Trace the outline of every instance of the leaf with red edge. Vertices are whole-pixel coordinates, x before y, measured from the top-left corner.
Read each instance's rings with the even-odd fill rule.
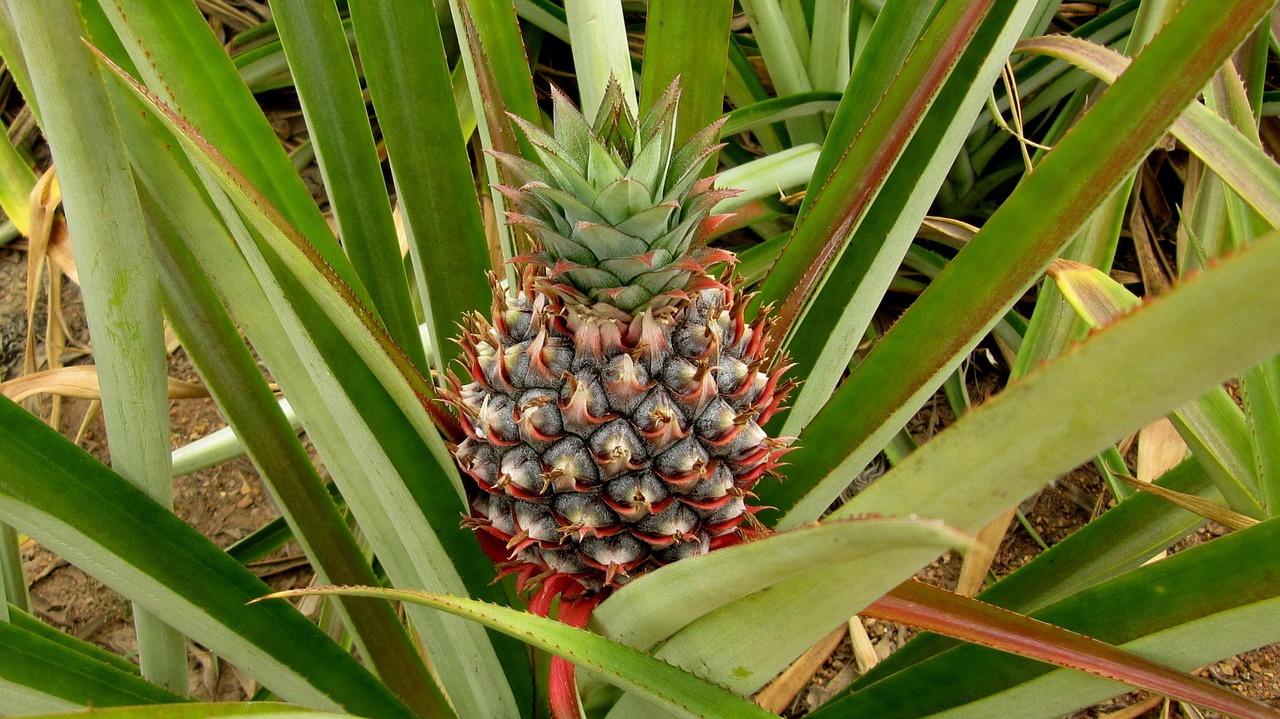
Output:
[[[469,2],[465,0],[459,0],[457,5],[475,70],[477,89],[483,101],[485,123],[488,130],[489,150],[516,156],[532,156],[532,147],[525,153],[522,143],[523,138],[515,133],[508,119],[508,108],[493,71],[493,66],[486,51]],[[502,182],[511,183],[508,174],[499,163],[498,172]]]
[[[1004,580],[985,593],[985,597],[1029,608],[1033,618],[1092,637],[1186,671],[1280,640],[1280,567],[1273,550],[1280,538],[1280,520],[1272,520],[1200,544],[1153,563],[1103,572],[1113,578],[1079,590],[1080,564],[1069,556],[1074,550],[1069,545],[1099,522],[1107,523],[1109,512],[1041,557]],[[1024,719],[1052,719],[1123,693],[1126,687],[1113,681],[982,646],[926,635],[916,639],[854,684],[848,692],[813,713],[814,719],[852,719],[869,716],[885,719],[983,717],[994,716]],[[1032,586],[1018,580],[1030,571],[1032,585],[1062,571],[1075,576],[1076,593],[1062,586],[1028,603],[1014,597]],[[1162,500],[1136,495],[1111,512],[1125,512],[1124,508]],[[1128,538],[1094,534],[1074,549],[1100,544],[1094,540],[1110,538],[1133,545]],[[1193,483],[1178,482],[1180,488],[1206,487],[1208,480],[1183,476]],[[1011,592],[1001,590],[1011,581],[1019,586]],[[955,684],[950,679],[962,674],[967,681]],[[901,696],[913,697],[909,707],[901,702]],[[1152,516],[1148,508],[1140,516]]]
[[[253,186],[240,170],[215,148],[192,126],[145,87],[132,78],[97,49],[92,48],[111,74],[138,97],[144,105],[152,109],[179,138],[191,147],[194,155],[212,172],[219,183],[237,205],[249,210],[248,219],[270,239],[277,239],[276,248],[288,262],[291,258],[289,250],[295,252],[318,275],[332,292],[315,298],[324,304],[337,297],[364,330],[406,385],[413,391],[426,413],[445,436],[460,442],[461,434],[457,420],[438,406],[434,387],[413,363],[355,291],[337,273],[306,237],[283,216],[257,188]],[[354,346],[361,348],[365,342],[354,342]]]
[[[941,89],[993,5],[995,0],[977,0],[969,3],[947,3],[913,52],[916,61],[907,63],[869,119],[828,180],[817,188],[812,206],[793,235],[792,240],[765,281],[753,306],[780,301],[778,331],[785,332],[796,325],[806,306],[874,200]],[[774,336],[775,347],[784,337]],[[932,63],[918,60],[933,57]]]
[[[901,585],[863,611],[864,615],[902,623],[1064,667],[1076,669],[1246,719],[1280,719],[1280,711],[1215,684],[1103,642],[1017,613],[911,580]]]

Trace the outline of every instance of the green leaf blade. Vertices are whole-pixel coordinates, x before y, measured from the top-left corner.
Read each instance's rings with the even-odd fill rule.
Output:
[[[60,37],[81,35],[84,25],[70,5],[41,10],[22,2],[14,6],[14,17],[30,67],[33,88],[47,112],[43,129],[59,169],[68,228],[81,269],[80,276],[91,333],[113,463],[119,472],[163,505],[172,506],[172,486],[170,478],[166,354],[156,278],[145,251],[145,226],[119,131],[112,114],[107,92],[89,49],[81,42],[58,48]],[[175,692],[187,691],[186,639],[143,610],[135,615],[143,673]]]
[[[1032,617],[1109,642],[1186,671],[1276,640],[1275,630],[1259,632],[1260,627],[1279,627],[1280,601],[1276,596],[1277,568],[1268,548],[1276,539],[1280,524],[1272,520],[1215,540],[1133,571],[1034,613]],[[1043,664],[972,645],[958,647],[912,669],[887,678],[813,713],[819,719],[834,719],[871,715],[889,718],[1006,716],[1021,719],[1050,718],[1127,691],[1123,685],[1070,670],[1055,670]],[[963,671],[973,680],[958,685],[941,678]],[[897,699],[904,692],[915,698],[908,708]],[[1117,611],[1099,611],[1113,606]]]
[[[243,442],[277,505],[322,581],[347,584],[372,584],[378,580],[303,447],[213,289],[182,242],[183,238],[153,202],[148,207],[165,303],[175,331],[215,401]],[[389,604],[368,602],[339,602],[339,609],[357,646],[386,684],[424,717],[452,715],[434,682],[403,625]]]
[[[246,606],[246,602],[270,591],[261,581],[178,518],[6,398],[0,400],[0,413],[5,429],[0,456],[13,470],[0,476],[0,514],[30,536],[170,623],[180,624],[192,637],[236,663],[282,696],[307,705],[333,709],[344,705],[355,712],[392,717],[410,717],[409,711],[349,655],[290,607],[260,608]]]
[[[1235,716],[1256,719],[1280,719],[1280,711],[1226,688],[1084,635],[915,581],[903,584],[866,611],[868,615],[962,638],[979,645],[992,647],[1011,654],[1085,672]]]
[[[791,479],[784,485],[763,482],[758,491],[764,500],[788,513],[784,527],[811,520],[838,494],[1000,318],[1070,238],[1077,226],[1112,192],[1192,100],[1229,49],[1228,38],[1238,41],[1271,5],[1263,0],[1233,0],[1231,14],[1223,14],[1224,5],[1189,0],[1125,73],[1019,187],[852,374],[801,437],[802,451],[794,453]],[[850,436],[862,438],[851,452],[848,448]]]
[[[795,378],[802,383],[791,410],[772,422],[782,436],[796,436],[827,400],[847,368],[853,352],[871,320],[958,152],[1003,62],[1033,8],[1034,2],[1021,2],[1007,12],[992,12],[982,23],[930,107],[877,194],[846,240],[847,244],[786,343],[787,350],[797,364]],[[819,198],[807,218],[819,219],[834,208]],[[829,148],[819,160],[815,177],[829,160]],[[914,56],[908,62],[918,63],[926,59]]]
[[[224,48],[218,43],[204,17],[193,3],[174,3],[167,0],[131,0],[127,3],[115,2],[101,3],[147,87],[173,107],[239,169],[310,241],[363,302],[369,303],[369,296],[275,134]]]
[[[733,0],[709,0],[695,4],[676,0],[658,0],[650,3],[646,17],[645,61],[642,67],[640,101],[641,115],[645,114],[672,82],[679,77],[681,84],[681,101],[677,121],[678,128],[675,140],[677,147],[720,116],[724,95],[724,80],[727,69],[729,28],[733,7]]]
[[[337,587],[333,588],[295,590],[279,593],[274,596],[288,596],[333,593],[394,599],[429,607],[478,622],[600,673],[619,685],[641,692],[648,698],[674,711],[678,716],[709,719],[716,717],[770,717],[774,715],[722,688],[636,650],[583,630],[525,612],[466,599],[431,593],[377,588]]]
[[[937,523],[908,519],[861,518],[808,526],[675,563],[631,583],[602,603],[593,613],[592,626],[609,637],[647,651],[710,611],[790,578],[827,567],[862,561],[868,566],[849,569],[850,573],[873,574],[878,553],[913,543],[940,551],[969,543],[970,538]]]
[[[164,144],[184,145],[188,155],[199,162],[211,192],[228,193],[214,209],[198,196],[164,206],[169,217],[180,217],[193,234],[187,244],[234,313],[293,405],[394,584],[410,587],[430,587],[502,600],[501,588],[490,587],[493,569],[470,533],[458,528],[457,518],[464,509],[456,472],[441,439],[423,411],[422,394],[407,383],[406,367],[395,364],[393,346],[368,341],[378,326],[365,323],[348,297],[337,295],[306,243],[227,162],[151,97],[140,93],[151,119],[165,122],[175,137],[168,143],[158,142],[154,134],[141,133],[135,138],[140,148],[156,147],[147,158],[165,157]],[[485,686],[483,701],[503,702],[503,696],[492,691],[501,656],[508,657],[513,673],[528,666],[515,652],[497,653],[482,628],[422,610],[411,610],[417,632],[436,639],[435,668],[445,677],[446,691],[474,697]],[[145,173],[154,188],[170,188],[152,195],[166,203],[180,190],[190,195],[189,182],[168,171]],[[501,708],[480,710],[487,715],[506,716]]]
[[[427,364],[410,298],[398,238],[355,66],[336,6],[275,2],[273,13],[290,66],[337,224],[339,235],[356,271],[372,296],[373,306],[393,337],[419,367]]]
[[[130,672],[47,636],[46,632],[28,628],[39,621],[28,618],[25,623],[0,622],[0,651],[4,651],[5,661],[0,663],[0,698],[7,710],[17,710],[23,713],[46,710],[61,703],[76,707],[97,707],[157,703],[184,702],[183,698],[142,679],[132,666]]]
[[[484,273],[491,265],[470,166],[456,113],[440,28],[432,5],[407,5],[386,0],[359,0],[351,3],[352,18],[365,73],[386,143],[404,223],[438,362],[436,368],[443,371],[461,350],[449,341],[465,312],[486,311],[492,300]],[[434,108],[451,108],[441,113]]]
[[[1029,613],[1135,569],[1203,525],[1204,519],[1151,494],[1136,493],[979,594],[977,598],[984,602],[1023,613]],[[851,688],[855,691],[957,645],[958,641],[936,635],[923,635],[913,640],[854,682]],[[1221,498],[1196,460],[1192,457],[1157,480],[1157,484],[1172,490],[1220,502]]]

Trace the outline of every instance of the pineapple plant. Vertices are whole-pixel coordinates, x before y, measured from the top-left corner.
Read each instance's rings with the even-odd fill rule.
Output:
[[[1163,28],[1107,94],[1072,91],[1090,109],[1076,122],[1053,98],[1055,67],[1021,62],[1016,71],[1032,128],[1071,129],[1009,193],[998,146],[1013,139],[981,110],[1017,38],[1078,16],[1077,2],[964,2],[810,3],[786,14],[775,0],[645,3],[644,57],[632,57],[639,4],[460,0],[449,10],[475,9],[476,62],[458,65],[441,44],[436,5],[375,0],[335,4],[272,3],[273,23],[227,52],[192,1],[19,2],[0,11],[0,54],[46,132],[59,170],[86,295],[111,310],[93,330],[115,472],[4,398],[0,406],[0,569],[15,565],[20,531],[103,579],[160,621],[139,621],[141,670],[24,616],[25,581],[1,571],[0,659],[0,714],[134,706],[122,716],[188,716],[186,651],[177,628],[290,704],[210,704],[209,715],[318,710],[368,717],[482,717],[593,716],[773,716],[762,686],[853,614],[973,617],[973,602],[895,589],[945,549],[965,543],[1020,499],[1147,422],[1213,389],[1219,439],[1156,481],[1183,494],[1246,488],[1233,508],[1262,521],[1150,565],[1150,556],[1194,531],[1200,519],[1154,495],[1137,493],[988,590],[983,599],[1077,633],[1002,612],[979,621],[1062,648],[1087,634],[1188,670],[1275,638],[1275,542],[1276,474],[1248,477],[1256,457],[1273,457],[1267,399],[1280,335],[1272,278],[1280,262],[1277,238],[1265,237],[1055,359],[1076,310],[1064,303],[1015,303],[1096,211],[1124,212],[1123,191],[1104,203],[1201,90],[1219,108],[1231,82],[1205,85],[1274,1],[1191,0],[1178,4],[1116,2],[1084,30],[1104,39]],[[1009,657],[924,635],[811,716],[1058,716],[1120,691],[1076,670],[1035,666],[1025,643]],[[287,515],[232,552],[213,545],[133,480],[169,482],[164,365],[161,305]],[[513,222],[538,242],[486,320],[468,317],[460,351],[440,340],[466,312],[490,305],[483,272],[488,254],[466,146],[474,132],[449,73],[460,66],[472,90],[470,121],[501,105],[532,122],[541,118],[528,72],[546,35],[570,40],[584,110],[601,105],[591,93],[642,64],[639,103],[659,109],[637,120],[613,89],[591,126],[560,97],[551,135],[521,123],[529,154],[499,158]],[[832,515],[821,514],[990,331],[1037,369],[921,447]],[[339,642],[270,591],[244,563],[289,534],[299,539],[325,582],[359,587],[299,590],[333,597],[347,635]],[[338,227],[330,227],[250,93],[295,81]],[[1191,111],[1183,118],[1219,142],[1193,151],[1277,227],[1274,161]],[[742,188],[742,224],[760,237],[733,280],[728,256],[705,247],[727,194],[695,176],[719,134],[731,142],[723,185]],[[912,241],[930,204],[981,210],[999,205],[961,249]],[[1189,675],[1153,684],[1149,664],[1128,655],[1123,679],[1242,716],[1275,716],[1205,690]],[[921,295],[855,365],[850,356],[895,278]],[[243,338],[272,370],[346,505],[336,506]],[[465,421],[465,433],[435,404],[436,386],[414,368],[445,365],[460,354],[465,362],[449,398]],[[676,92],[661,93],[676,74],[685,78],[681,120],[697,126],[735,106],[725,125],[676,147]],[[537,593],[528,604],[499,585],[458,512],[493,556]],[[785,485],[770,477],[787,446],[759,431],[773,413],[798,442]],[[382,163],[390,162],[413,272],[405,273]],[[748,313],[740,289],[757,280],[761,304],[778,303],[776,330]],[[1250,365],[1241,387],[1254,386],[1247,418],[1217,383]],[[751,504],[768,505],[769,537],[695,557],[757,533]],[[779,346],[797,363],[786,375],[804,381],[789,413],[777,413],[788,388]],[[1186,235],[1225,249],[1231,227],[1195,226]],[[778,187],[807,189],[800,210],[766,204]],[[387,150],[380,153],[365,112],[370,100]],[[347,596],[405,600],[404,613]],[[1244,63],[1249,87],[1261,87],[1263,63]],[[1043,38],[1018,53],[1064,50]],[[575,684],[568,660],[593,669]],[[428,321],[419,328],[410,283]],[[728,48],[732,68],[711,66]]]
[[[592,127],[563,94],[554,90],[554,135],[514,117],[539,156],[541,165],[508,154],[497,155],[511,185],[499,187],[512,209],[508,220],[532,234],[541,249],[515,259],[526,266],[519,287],[509,297],[494,280],[493,322],[472,313],[460,341],[465,353],[465,384],[454,378],[450,400],[464,418],[465,439],[453,449],[459,465],[473,481],[469,525],[506,573],[517,572],[521,586],[538,585],[567,597],[612,589],[646,570],[739,541],[754,520],[748,502],[757,479],[774,471],[787,446],[761,429],[790,389],[784,361],[770,353],[767,312],[747,322],[743,295],[731,284],[733,254],[706,246],[707,237],[726,216],[713,214],[715,205],[732,194],[698,175],[717,147],[718,123],[707,127],[678,148],[674,142],[679,89],[676,82],[638,123],[613,81]],[[714,264],[726,267],[720,279],[707,273]]]

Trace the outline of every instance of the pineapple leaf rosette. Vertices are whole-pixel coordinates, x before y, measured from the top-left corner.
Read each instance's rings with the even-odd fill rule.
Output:
[[[713,188],[713,178],[699,179],[700,170],[717,148],[718,125],[709,126],[680,147],[675,144],[678,87],[674,84],[644,118],[636,122],[616,85],[610,85],[593,127],[562,94],[554,91],[554,136],[514,117],[541,162],[497,154],[510,186],[499,186],[510,207],[509,222],[529,230],[541,249],[519,258],[523,278],[514,294],[505,294],[495,281],[491,324],[478,314],[467,318],[460,342],[465,351],[465,379],[452,378],[449,400],[461,414],[466,435],[453,454],[471,480],[469,525],[505,573],[518,573],[521,588],[540,587],[539,597],[596,598],[653,568],[741,541],[754,524],[751,488],[763,474],[774,472],[787,446],[761,429],[787,394],[786,365],[768,351],[768,318],[746,321],[744,296],[731,283],[732,253],[706,247],[707,235],[728,216],[711,214],[714,206],[734,191]],[[727,267],[719,279],[707,273],[713,263]]]

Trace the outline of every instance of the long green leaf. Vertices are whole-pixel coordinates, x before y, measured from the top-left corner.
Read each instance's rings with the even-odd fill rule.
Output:
[[[699,673],[744,695],[757,690],[825,634],[891,588],[898,569],[911,563],[906,558],[915,552],[936,553],[941,538],[911,537],[891,523],[866,526],[856,546],[829,553],[827,565],[798,571],[779,571],[780,576],[767,578],[738,566],[730,584],[745,589],[756,587],[756,591],[714,600],[708,611],[695,605],[676,614],[681,621],[656,624],[664,632],[654,633],[642,625],[634,630],[636,637],[651,642],[665,638],[665,633],[690,618],[698,617],[656,649],[654,656]],[[624,696],[609,714],[611,719],[629,719],[653,715],[636,696]],[[790,611],[782,632],[776,622],[781,607],[802,607],[803,611]],[[760,549],[760,558],[769,557],[768,549]],[[787,544],[778,542],[781,556]],[[623,628],[634,625],[632,621],[624,620]],[[767,645],[769,651],[752,650]],[[766,567],[781,557],[774,556]]]
[[[570,40],[569,30],[566,21],[565,9],[551,0],[514,0],[513,4],[519,16],[523,18],[549,34],[567,44]]]
[[[0,622],[10,622],[9,603],[23,612],[30,609],[30,595],[28,583],[25,575],[18,533],[13,527],[0,523]]]
[[[174,450],[172,454],[172,470],[175,477],[181,476],[225,462],[245,454],[244,444],[232,428],[226,427],[214,431]],[[277,405],[295,432],[302,430],[301,424],[288,401],[280,398]]]
[[[1252,464],[1252,444],[1244,415],[1223,387],[1217,387],[1188,406],[1178,408],[1169,418],[1233,508],[1255,518],[1263,517],[1263,509],[1255,492],[1257,477]],[[1105,327],[1124,314],[1141,306],[1142,301],[1099,269],[1058,260],[1050,270],[1056,285],[1085,322],[1095,330]]]
[[[767,503],[787,511],[781,525],[793,526],[816,517],[931,394],[1039,274],[1084,219],[1107,197],[1193,99],[1218,63],[1272,4],[1267,0],[1231,0],[1230,7],[1201,0],[1189,0],[1119,80],[1026,179],[849,377],[801,436],[802,451],[792,454],[793,465],[788,484],[762,483],[758,490]]]
[[[491,565],[469,533],[457,527],[457,515],[464,510],[456,470],[422,409],[423,392],[431,388],[396,361],[393,345],[370,341],[379,328],[339,293],[304,241],[222,156],[209,156],[212,148],[142,89],[130,84],[154,117],[167,123],[204,171],[213,175],[213,188],[229,194],[219,212],[231,224],[238,252],[212,251],[226,240],[224,228],[220,237],[203,237],[188,244],[214,280],[236,284],[219,290],[225,301],[241,303],[241,322],[253,319],[259,331],[248,333],[298,411],[393,582],[399,586],[437,588],[501,601],[501,589],[490,587]],[[528,665],[515,651],[497,652],[480,627],[422,610],[413,610],[415,629],[435,639],[433,663],[453,701],[479,703],[485,716],[515,716],[518,712],[510,695],[492,691],[496,681],[519,691]],[[173,217],[209,211],[190,202],[167,212]],[[237,260],[242,252],[255,277],[247,278]],[[509,684],[500,679],[504,671],[512,677]],[[142,136],[139,145],[158,140]]]
[[[750,25],[770,78],[780,96],[809,92],[814,90],[806,65],[810,53],[809,38],[805,28],[797,28],[789,21],[793,15],[786,6],[798,5],[794,0],[742,0],[741,5]],[[794,142],[818,142],[822,139],[823,129],[820,119],[811,117],[787,121],[787,128]],[[803,16],[799,22],[803,26]]]
[[[581,110],[589,123],[594,122],[607,85],[612,79],[620,85],[624,101],[634,115],[638,106],[621,3],[610,0],[566,0],[565,7],[576,74],[578,79]]]
[[[383,685],[310,622],[288,606],[250,607],[245,603],[270,591],[265,584],[168,510],[7,399],[0,399],[0,426],[4,427],[0,458],[9,470],[0,475],[0,516],[165,621],[182,626],[193,638],[236,664],[287,700],[322,708],[343,708],[372,716],[409,717],[410,713]]]
[[[934,552],[968,544],[970,539],[939,524],[911,519],[862,518],[851,522],[824,523],[783,533],[670,565],[626,586],[594,611],[591,625],[606,636],[648,652],[670,636],[727,605],[741,609],[740,600],[779,585],[809,582],[817,573],[844,585],[837,594],[856,593],[855,602],[867,602],[893,585],[880,583],[879,576],[909,547],[930,547]],[[740,693],[748,692],[767,679],[790,659],[790,642],[770,646],[770,651],[750,660],[736,659],[716,647],[725,640],[704,633],[698,655],[660,650],[657,656],[718,680]],[[610,717],[643,716],[650,709],[636,696],[622,699]],[[738,619],[758,615],[767,624],[760,607],[742,612]],[[826,633],[834,624],[819,616],[819,632]],[[848,577],[858,577],[857,583],[845,581]]]
[[[1268,516],[1273,517],[1280,515],[1280,452],[1275,445],[1280,439],[1280,358],[1272,358],[1247,372],[1241,379],[1245,412],[1253,431],[1253,455],[1262,500]]]
[[[415,426],[442,466],[453,466],[435,428],[449,429],[453,419],[434,404],[435,388],[412,363],[350,286],[342,280],[306,236],[288,222],[228,159],[211,146],[198,132],[148,91],[115,67],[111,67],[114,78],[132,92],[142,107],[150,108],[164,124],[165,129],[137,130],[139,140],[162,143],[168,132],[186,147],[195,161],[214,178],[210,183],[224,192],[211,198],[215,205],[220,199],[243,207],[250,225],[283,252],[280,261],[289,264],[295,273],[279,280],[290,284],[300,282],[305,285],[307,294],[337,326],[350,343],[349,347],[364,360]],[[243,224],[242,219],[231,210],[224,212],[225,220]],[[236,240],[245,246],[252,236],[247,231]],[[436,422],[436,427],[426,421],[427,415]]]
[[[873,110],[912,51],[919,36],[925,30],[937,4],[912,0],[887,0],[879,10],[869,34],[861,42],[860,52],[865,53],[868,61],[855,63],[850,78],[829,128],[823,156],[814,172],[819,184],[825,184],[844,154],[844,148],[851,146]],[[800,206],[800,217],[807,214],[817,194],[806,195]],[[769,297],[769,302],[779,302],[783,297]]]
[[[505,0],[450,0],[453,22],[461,50],[461,62],[455,67],[455,89],[464,76],[473,117],[485,120],[477,124],[483,149],[483,177],[503,179],[493,151],[535,158],[533,148],[523,134],[514,133],[506,113],[511,113],[535,125],[541,124],[541,111],[537,103],[530,67],[538,52],[537,44],[530,48],[530,57],[526,55],[526,47],[517,16],[517,8]],[[515,230],[505,222],[498,222],[496,229],[504,263],[521,253],[513,236]],[[506,199],[486,186],[479,190],[492,202],[494,217],[504,217]],[[508,286],[514,286],[518,279],[515,266],[508,263],[504,269]],[[540,37],[535,29],[532,38]]]
[[[1276,592],[1280,578],[1271,548],[1280,537],[1280,522],[1273,520],[1214,540],[1132,572],[1034,613],[1032,617],[1109,642],[1186,671],[1280,638],[1280,599]],[[1123,685],[1070,670],[1055,670],[1041,663],[966,644],[818,710],[812,715],[818,719],[871,716],[893,719],[909,717],[1008,717],[1021,719],[1057,717],[1126,691]],[[899,700],[904,694],[913,697],[909,707]],[[966,682],[948,680],[963,671]]]
[[[1015,78],[1024,121],[1033,122],[1055,108],[1064,100],[1083,91],[1087,91],[1096,83],[1090,76],[1061,61],[1043,57],[1032,57],[1015,67]],[[1085,37],[1096,43],[1115,47],[1140,46],[1128,37],[1136,22],[1135,13],[1141,4],[1140,0],[1122,0],[1111,4],[1105,12],[1071,31],[1074,36]],[[1005,146],[1017,139],[992,120],[991,113],[983,112],[976,124],[966,156],[975,173],[986,174],[990,172],[992,161]],[[1010,111],[1010,98],[997,87],[995,109],[1002,114]],[[968,192],[970,188],[958,187],[957,192]]]
[[[726,116],[725,124],[721,128],[721,137],[727,137],[775,122],[803,115],[834,112],[838,108],[842,95],[839,93],[814,91],[780,98],[774,98],[751,104],[729,112]]]
[[[42,115],[40,111],[39,102],[32,85],[29,71],[11,9],[12,0],[0,0],[0,55],[3,55],[6,70],[13,79],[37,123],[41,122]]]
[[[681,101],[677,119],[677,146],[717,118],[723,105],[725,76],[727,67],[730,22],[734,4],[732,0],[705,0],[695,3],[678,0],[656,0],[648,6],[645,30],[645,54],[641,81],[640,102],[641,114],[645,113],[673,81],[679,78],[681,82]]]
[[[1202,104],[1194,103],[1172,124],[1170,131],[1273,226],[1280,227],[1280,166],[1230,123]],[[1113,84],[1129,64],[1129,59],[1107,48],[1080,39],[1063,36],[1048,36],[1022,42],[1018,47],[1023,51],[1043,53],[1069,61],[1105,81]]]
[[[824,284],[787,342],[788,351],[798,364],[796,378],[803,381],[792,410],[773,424],[782,436],[795,436],[819,410],[845,372],[859,339],[864,335],[872,317],[946,175],[1011,46],[1026,23],[1035,3],[1026,0],[991,13],[975,32],[969,48],[958,58],[955,70],[938,91],[937,100],[925,112],[917,129],[863,216],[850,218],[853,232],[846,238],[831,237],[848,243],[830,272],[831,280]],[[836,210],[831,201],[836,195],[824,202],[820,196],[792,241],[816,242],[809,220],[819,220]],[[831,178],[831,183],[876,181],[872,177],[854,178],[846,176],[856,145]],[[913,55],[909,61],[914,67],[930,58]],[[838,184],[817,191],[824,194],[842,187]],[[942,28],[931,27],[928,37],[933,37]],[[795,262],[785,254],[779,262]]]
[[[1250,719],[1280,719],[1280,711],[1205,679],[1188,674],[1092,638],[912,580],[906,582],[865,610],[866,615],[955,636],[1016,655],[1082,671],[1235,716]]]
[[[913,62],[905,64],[858,135],[859,141],[850,146],[832,176],[816,188],[813,206],[797,228],[788,247],[763,284],[758,302],[781,301],[779,313],[784,320],[798,320],[807,304],[880,189],[967,46],[996,0],[973,3],[949,2],[912,51]]]
[[[443,369],[461,350],[449,340],[464,313],[487,310],[491,297],[484,273],[490,266],[484,231],[467,154],[456,112],[438,112],[436,108],[453,107],[453,94],[441,34],[432,5],[399,3],[388,0],[354,0],[350,5],[362,63],[386,144],[424,311],[431,326],[432,345],[438,355],[436,369]]]
[[[100,664],[104,664],[134,676],[140,676],[140,671],[137,665],[100,647],[65,633],[23,611],[14,611],[13,606],[8,606],[9,620],[14,626],[27,632],[49,640],[66,648],[81,654]]]
[[[1065,472],[1105,443],[1211,388],[1239,368],[1271,354],[1280,340],[1280,330],[1260,333],[1258,324],[1279,313],[1267,286],[1244,287],[1237,283],[1258,281],[1272,267],[1280,268],[1280,243],[1274,236],[1261,240],[1217,268],[1094,335],[1092,339],[986,403],[905,460],[885,476],[836,512],[839,517],[862,512],[894,514],[904,510],[942,519],[972,531],[994,517],[1010,498],[1027,494],[1043,482]],[[1239,343],[1230,353],[1213,353],[1213,357],[1174,356],[1171,347],[1194,347],[1203,342]],[[1086,368],[1108,366],[1111,381],[1101,381]],[[1021,438],[1014,442],[1012,432],[1016,425]]]
[[[483,147],[483,177],[496,179],[489,185],[509,183],[507,173],[496,161],[496,154],[501,153],[535,159],[536,153],[524,134],[515,132],[509,117],[515,115],[536,126],[541,122],[540,110],[536,105],[523,44],[517,31],[512,39],[510,29],[514,24],[513,9],[506,4],[493,5],[493,0],[450,0],[463,57],[455,69],[455,90],[465,87]],[[515,286],[519,280],[516,265],[509,261],[523,252],[516,239],[516,228],[505,222],[497,222],[496,233],[503,263],[502,272],[494,272],[505,277],[508,287]],[[506,216],[506,200],[500,193],[481,188],[491,205],[495,217]],[[507,92],[516,106],[509,108]],[[510,67],[520,72],[513,78]],[[505,67],[507,77],[500,79]]]
[[[364,287],[242,78],[194,3],[165,0],[96,0],[107,14],[147,86],[180,114],[237,166],[286,218],[303,233],[358,297],[367,304],[371,300]]]
[[[109,708],[94,711],[92,715],[106,719],[214,719],[224,717],[253,717],[257,719],[329,719],[348,715],[323,712],[273,702],[240,702],[236,703],[218,703]],[[51,714],[34,717],[30,719],[83,719],[84,712],[65,714]]]
[[[554,620],[515,610],[466,599],[431,593],[377,588],[335,587],[331,588],[293,590],[276,593],[276,597],[301,596],[316,594],[340,594],[395,599],[443,611],[478,622],[600,673],[619,686],[634,690],[682,717],[706,718],[770,717],[774,715],[722,688],[625,645],[619,644],[584,630],[573,628]]]
[[[1046,282],[1041,286],[1029,324],[1024,343],[1011,370],[1011,377],[1019,378],[1035,367],[1065,350],[1071,342],[1083,339],[1087,332],[1087,327],[1064,298],[1058,285]],[[1062,259],[1085,263],[1106,273],[1110,270],[1126,213],[1126,209],[1133,182],[1131,177],[1118,191],[1105,201],[1060,255]]]
[[[850,42],[851,0],[815,0],[812,9],[812,40],[807,64],[809,77],[815,90],[839,91],[845,88],[850,76]]]
[[[242,438],[272,497],[324,583],[371,584],[378,580],[293,429],[285,417],[236,328],[188,250],[183,246],[181,235],[153,202],[146,202],[166,309],[173,328],[229,423]],[[339,601],[339,608],[357,646],[383,681],[421,717],[452,715],[395,611],[385,603]]]
[[[59,169],[68,227],[79,263],[86,312],[94,341],[94,350],[114,468],[163,505],[172,506],[172,486],[169,474],[169,438],[166,359],[157,283],[145,249],[145,226],[119,131],[113,119],[107,93],[88,48],[78,42],[63,48],[62,38],[79,36],[82,26],[73,8],[65,3],[49,8],[40,3],[18,2],[12,9],[35,91],[45,112],[43,129]],[[143,673],[173,691],[185,693],[187,686],[186,650],[184,637],[143,611],[135,615]]]
[[[276,1],[271,6],[292,74],[333,211],[340,238],[354,268],[372,296],[373,307],[392,336],[416,365],[426,367],[426,359],[411,302],[397,235],[361,87],[342,22],[336,7],[324,2],[315,5]]]
[[[15,623],[0,622],[0,648],[6,659],[0,663],[0,703],[6,715],[13,713],[29,714],[62,709],[160,703],[183,702],[183,698],[142,679],[135,671],[128,671],[49,637],[43,632],[37,633]]]
[[[981,601],[1023,613],[1032,612],[1136,568],[1204,524],[1204,519],[1151,494],[1136,493],[977,596]],[[958,641],[936,635],[926,634],[917,637],[853,683],[852,692],[958,645]],[[1193,457],[1156,480],[1161,487],[1221,503],[1221,498]]]
[[[802,186],[811,176],[820,153],[820,146],[812,144],[803,144],[761,157],[721,172],[716,179],[716,187],[738,190],[736,195],[720,202],[715,208],[715,212],[728,212],[756,200],[777,195],[780,189]]]
[[[465,46],[469,43],[460,14],[460,2],[466,3],[478,36],[490,61],[487,71],[491,73],[505,109],[534,124],[540,124],[541,117],[529,68],[531,59],[526,56],[517,16],[518,5],[502,0],[449,0],[459,43]],[[462,58],[469,83],[475,88],[476,73],[473,54],[464,52]],[[477,117],[484,116],[483,99],[479,93],[473,93],[472,100]],[[481,124],[481,132],[487,147],[494,147],[486,135],[487,130]]]
[[[865,578],[866,584],[874,584],[878,567],[892,564],[887,559],[895,550],[914,545],[940,552],[949,548],[967,545],[972,540],[937,523],[911,519],[860,518],[849,521],[823,523],[782,533],[669,565],[627,585],[593,611],[592,626],[608,637],[646,651],[705,614],[731,602],[778,583],[823,568],[841,567],[840,572]]]
[[[6,132],[0,147],[0,207],[21,234],[28,235],[30,230],[30,196],[37,179],[31,167],[19,154]]]
[[[728,71],[725,82],[725,95],[731,105],[740,108],[770,99],[770,95],[757,75],[751,59],[744,48],[746,41],[736,33],[730,35],[728,66]],[[766,153],[774,153],[782,151],[785,147],[783,140],[785,131],[781,122],[756,128],[753,133]]]

